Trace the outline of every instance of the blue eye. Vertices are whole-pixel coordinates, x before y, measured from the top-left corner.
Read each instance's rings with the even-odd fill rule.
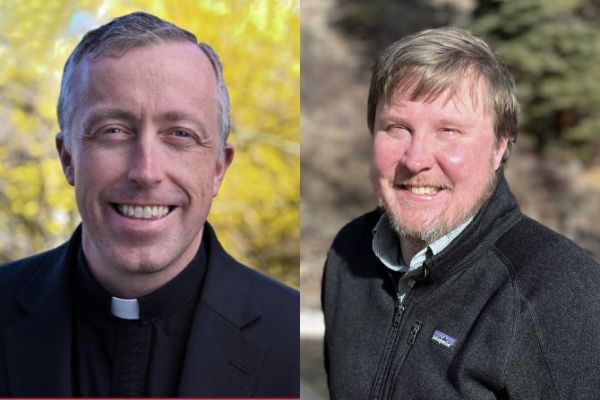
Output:
[[[123,142],[129,140],[133,136],[133,132],[126,127],[121,126],[117,125],[105,125],[91,132],[86,136],[91,139],[94,139],[107,144],[113,143],[118,143]]]
[[[179,137],[185,138],[190,137],[192,136],[190,132],[183,130],[178,130],[180,129],[173,131],[174,136]]]
[[[114,134],[123,133],[123,131],[121,128],[117,127],[109,127],[105,129],[103,133],[110,134]]]

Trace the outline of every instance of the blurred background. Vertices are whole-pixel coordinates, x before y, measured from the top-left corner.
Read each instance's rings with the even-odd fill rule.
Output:
[[[301,80],[302,126],[301,191],[302,383],[303,399],[310,400],[327,398],[322,361],[322,338],[323,328],[319,299],[322,268],[328,248],[339,229],[352,219],[374,208],[377,204],[368,176],[370,137],[366,123],[366,107],[370,69],[375,56],[389,44],[407,34],[428,28],[450,25],[466,28],[484,38],[509,66],[516,80],[521,108],[521,126],[520,135],[507,167],[508,180],[524,212],[572,239],[600,259],[600,48],[600,0],[394,0],[302,0],[301,19]]]
[[[154,14],[196,34],[199,40],[210,44],[221,57],[232,103],[233,131],[230,138],[236,149],[235,158],[209,216],[224,246],[237,258],[295,287],[299,288],[299,182],[300,176],[299,105],[299,5],[297,0],[203,0],[180,0],[176,2],[155,0],[0,0],[0,227],[0,263],[36,253],[67,241],[79,221],[73,190],[64,179],[55,149],[54,137],[58,129],[55,112],[63,64],[84,33],[120,15],[139,10]]]
[[[425,28],[452,25],[467,28],[483,37],[506,61],[516,78],[521,109],[521,134],[507,167],[508,180],[525,213],[571,238],[600,259],[600,67],[600,0],[303,0],[299,11],[299,0],[182,0],[175,2],[155,0],[0,0],[0,225],[0,262],[26,256],[64,242],[79,222],[72,189],[66,184],[53,146],[57,128],[55,112],[62,67],[68,55],[85,32],[129,11],[144,10],[176,23],[212,45],[222,58],[232,101],[234,129],[231,138],[238,152],[209,216],[226,248],[240,259],[296,287],[302,286],[302,392],[304,400],[327,398],[321,357],[323,328],[319,302],[320,280],[327,249],[338,230],[347,222],[376,206],[368,174],[370,138],[366,125],[366,103],[370,67],[376,54],[399,37]],[[300,27],[302,44],[300,62]]]

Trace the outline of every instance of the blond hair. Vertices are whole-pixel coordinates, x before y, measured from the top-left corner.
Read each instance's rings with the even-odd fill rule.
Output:
[[[452,94],[471,73],[476,83],[483,79],[483,99],[488,110],[493,113],[495,134],[497,139],[508,138],[508,148],[504,158],[504,162],[512,145],[516,140],[518,133],[518,105],[514,81],[509,71],[497,58],[486,43],[465,30],[454,28],[441,28],[427,30],[407,36],[388,47],[378,58],[373,68],[368,100],[368,111],[367,116],[369,129],[373,134],[377,105],[380,100],[389,103],[398,92],[409,96],[410,100],[432,99],[447,91]]]

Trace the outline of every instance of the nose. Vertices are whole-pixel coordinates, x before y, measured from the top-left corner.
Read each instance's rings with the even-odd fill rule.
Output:
[[[434,163],[434,150],[432,141],[427,133],[415,132],[411,137],[411,138],[401,160],[407,170],[413,174],[428,170],[432,168]]]
[[[134,145],[131,151],[129,169],[127,178],[142,187],[150,187],[159,184],[164,178],[164,164],[161,159],[158,143],[155,143],[150,135],[140,135]]]

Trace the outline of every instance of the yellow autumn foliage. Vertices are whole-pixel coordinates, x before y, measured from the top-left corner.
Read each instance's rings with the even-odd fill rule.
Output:
[[[0,0],[0,152],[0,257],[2,262],[42,251],[65,241],[79,222],[73,190],[64,179],[54,147],[54,136],[58,129],[55,112],[63,63],[83,34],[117,16],[134,11],[146,11],[172,22],[196,34],[200,41],[209,43],[221,57],[232,103],[233,132],[230,139],[236,148],[236,156],[209,217],[226,248],[237,258],[298,288],[299,283],[299,111],[299,0],[205,0],[155,1],[145,0],[116,1],[106,0]]]

